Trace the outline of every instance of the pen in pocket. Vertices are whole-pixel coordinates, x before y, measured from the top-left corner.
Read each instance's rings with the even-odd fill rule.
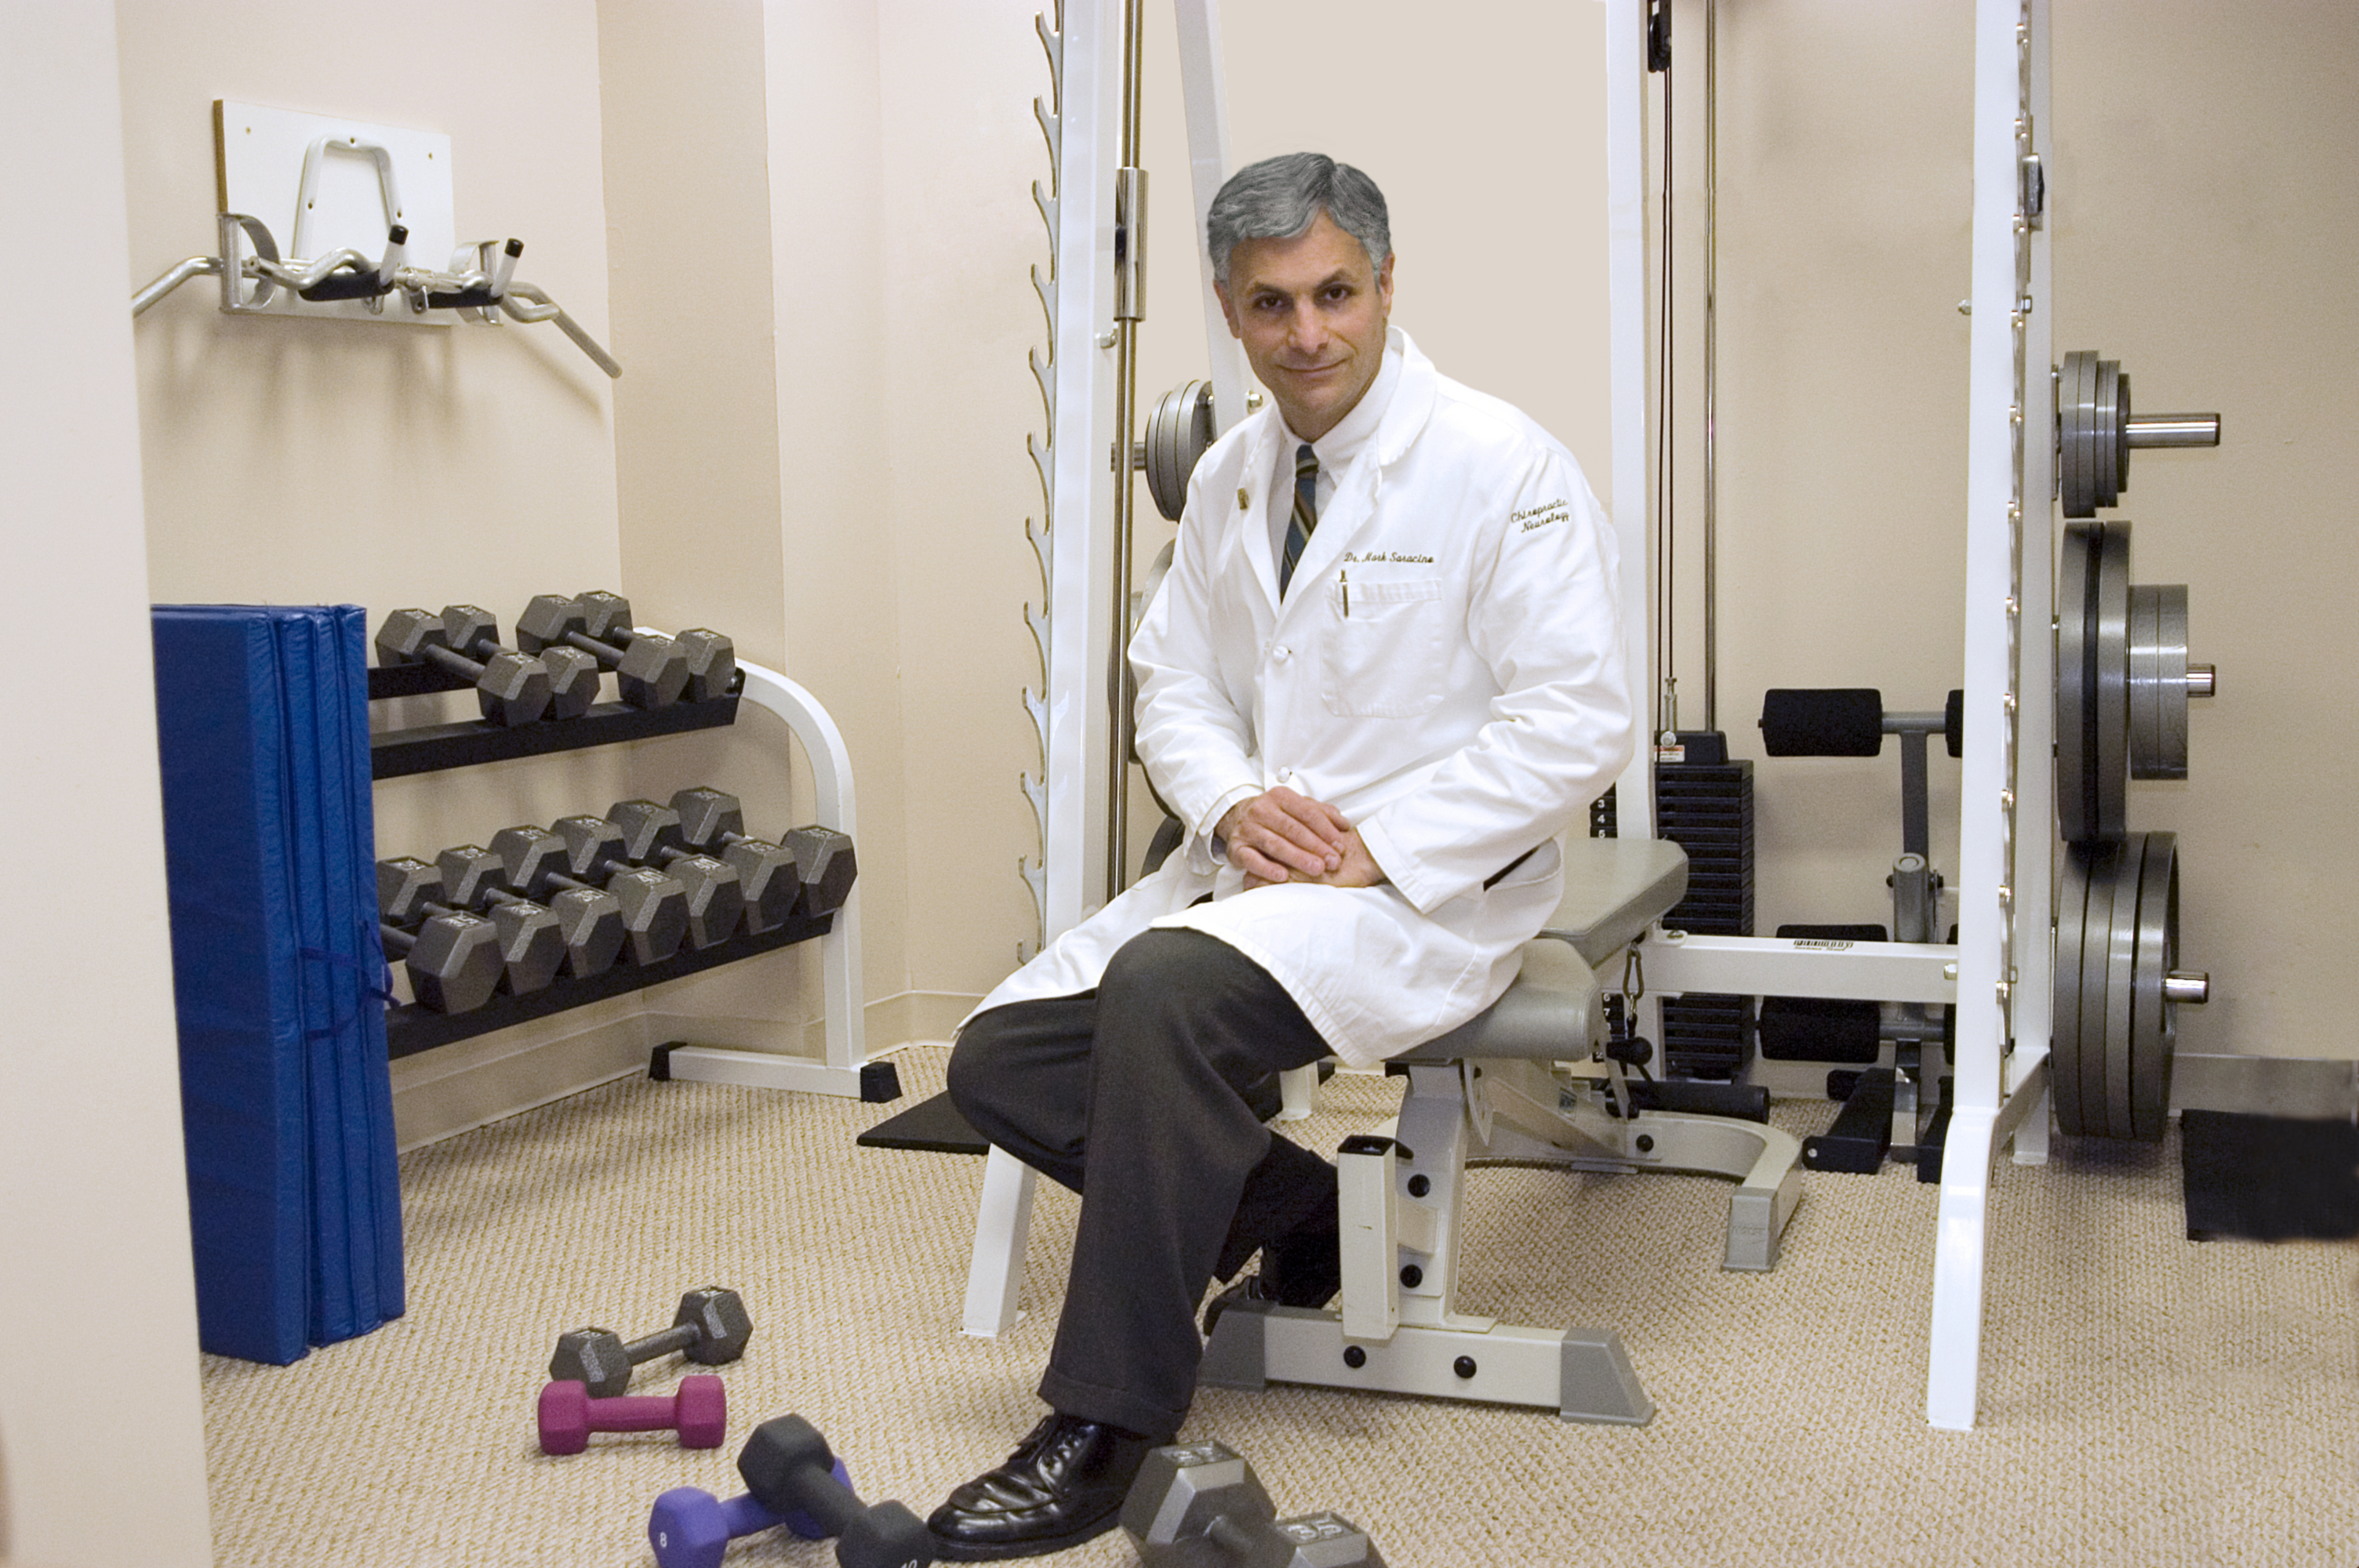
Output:
[[[1342,595],[1342,612],[1344,619],[1349,617],[1349,596],[1348,571],[1339,573]]]

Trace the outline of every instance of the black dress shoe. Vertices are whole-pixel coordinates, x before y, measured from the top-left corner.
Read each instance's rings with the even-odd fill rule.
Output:
[[[1341,1290],[1340,1223],[1332,1212],[1325,1212],[1313,1221],[1265,1246],[1257,1272],[1243,1276],[1216,1294],[1205,1308],[1203,1332],[1211,1336],[1223,1311],[1239,1301],[1269,1302],[1294,1307],[1317,1308],[1325,1305]]]
[[[1114,1528],[1122,1504],[1147,1453],[1161,1441],[1061,1413],[1053,1413],[1036,1426],[1005,1464],[956,1488],[927,1522],[942,1559],[959,1561],[991,1560],[1044,1554],[1078,1544]]]

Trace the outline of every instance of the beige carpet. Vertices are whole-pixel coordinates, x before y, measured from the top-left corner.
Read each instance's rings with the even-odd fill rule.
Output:
[[[2319,1565],[2359,1563],[2352,1250],[2183,1240],[2175,1152],[2060,1141],[2052,1164],[1997,1173],[1980,1430],[1935,1433],[1922,1417],[1935,1194],[1897,1166],[1874,1178],[1810,1173],[1776,1272],[1729,1275],[1715,1266],[1727,1189],[1711,1179],[1496,1170],[1477,1176],[1462,1301],[1516,1322],[1618,1326],[1660,1413],[1643,1430],[1569,1425],[1533,1411],[1299,1390],[1202,1394],[1186,1435],[1218,1436],[1249,1458],[1284,1513],[1333,1508],[1369,1530],[1393,1568],[1508,1564]],[[897,1108],[708,1086],[625,1081],[406,1156],[409,1314],[398,1323],[281,1369],[208,1357],[204,1379],[217,1560],[237,1568],[648,1563],[647,1505],[673,1485],[734,1493],[734,1451],[755,1422],[797,1410],[830,1434],[863,1492],[929,1510],[947,1488],[998,1459],[1039,1413],[1032,1388],[1054,1324],[1073,1205],[1043,1183],[1025,1324],[997,1343],[957,1333],[980,1160],[854,1147],[854,1134]],[[588,1322],[643,1334],[665,1324],[681,1290],[712,1281],[740,1288],[756,1322],[753,1346],[725,1374],[733,1413],[727,1448],[685,1454],[661,1433],[600,1438],[581,1456],[541,1457],[532,1411],[555,1335]],[[1322,1151],[1389,1114],[1397,1088],[1378,1078],[1342,1077],[1299,1136]],[[729,1565],[833,1563],[831,1546],[773,1534],[734,1546]],[[920,1046],[900,1058],[912,1099],[939,1088],[944,1051]],[[1136,1561],[1118,1533],[1050,1561],[1082,1565]],[[1817,1131],[1831,1107],[1780,1107],[1789,1130]],[[633,1391],[669,1392],[677,1360]]]

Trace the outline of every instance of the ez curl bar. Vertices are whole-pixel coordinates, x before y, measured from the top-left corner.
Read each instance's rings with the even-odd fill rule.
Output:
[[[523,323],[552,321],[610,377],[620,378],[622,366],[543,290],[513,276],[523,248],[520,240],[485,241],[460,246],[444,270],[412,265],[408,255],[408,230],[397,222],[389,227],[385,253],[375,259],[347,246],[310,258],[282,258],[268,226],[250,215],[219,212],[220,254],[186,258],[132,296],[135,319],[194,276],[212,276],[221,279],[220,309],[232,314],[258,314],[269,307],[281,288],[314,304],[357,299],[381,313],[386,297],[398,294],[416,316],[435,309],[455,309],[469,318],[495,325],[502,314]]]

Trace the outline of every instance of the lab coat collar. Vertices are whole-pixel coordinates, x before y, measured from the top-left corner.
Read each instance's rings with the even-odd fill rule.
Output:
[[[1398,375],[1382,378],[1394,381],[1373,438],[1375,464],[1380,470],[1399,461],[1428,422],[1438,401],[1438,371],[1401,328],[1387,327],[1386,356],[1398,355]],[[1272,494],[1277,466],[1281,460],[1290,466],[1295,441],[1274,402],[1252,418],[1246,454],[1240,473],[1246,494],[1262,498]],[[1315,572],[1329,557],[1340,553],[1344,541],[1371,513],[1380,474],[1367,491],[1368,507],[1350,506],[1325,518],[1297,573]],[[1266,599],[1274,615],[1283,612],[1271,551],[1255,547],[1248,552]]]

